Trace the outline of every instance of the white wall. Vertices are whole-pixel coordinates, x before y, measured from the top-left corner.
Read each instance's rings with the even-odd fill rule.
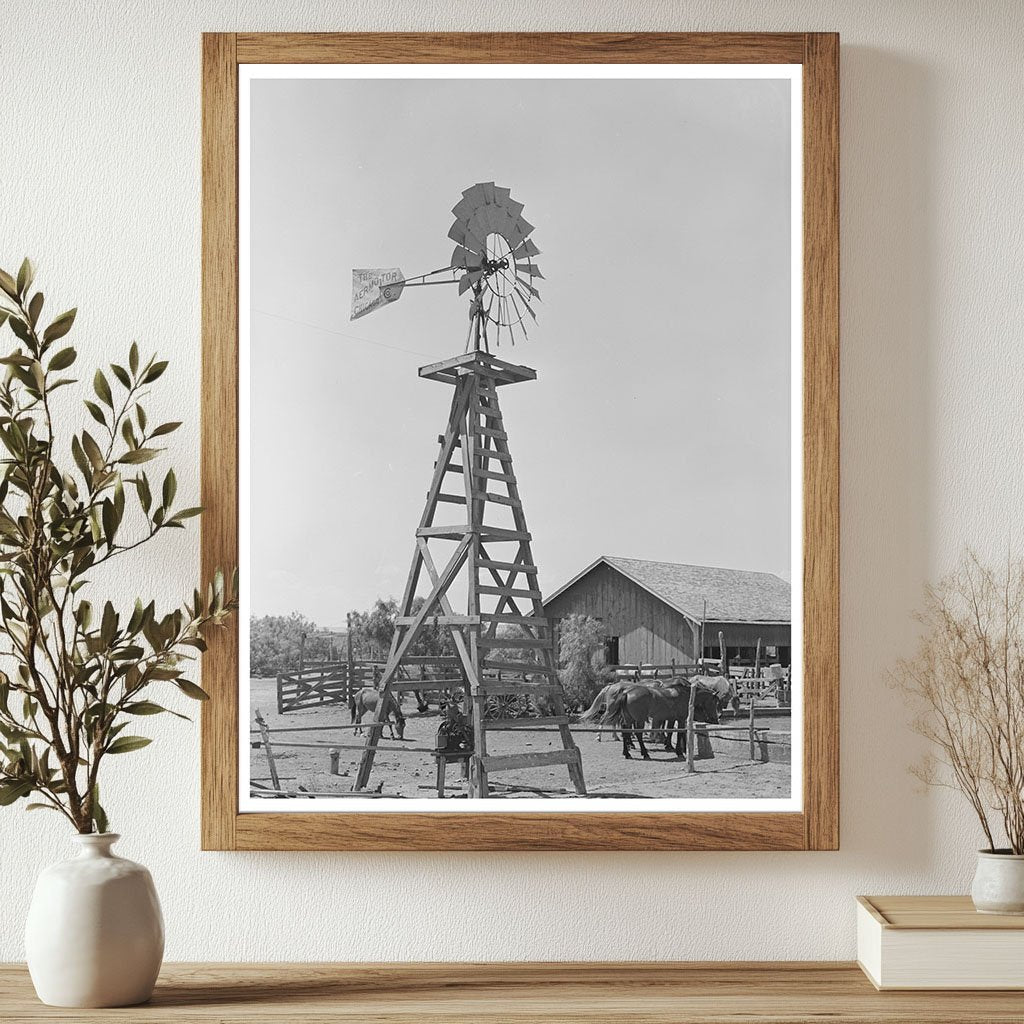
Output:
[[[534,29],[591,30],[839,30],[842,34],[842,471],[842,851],[816,854],[363,855],[199,853],[197,732],[179,721],[160,723],[159,743],[119,764],[106,795],[125,853],[151,866],[164,902],[170,959],[390,959],[849,958],[854,950],[853,896],[859,892],[966,892],[978,835],[961,805],[938,791],[922,796],[903,768],[918,746],[904,726],[906,713],[885,682],[885,670],[913,636],[909,616],[922,582],[948,566],[966,543],[995,558],[1021,542],[1022,359],[1020,355],[1023,123],[1020,8],[1011,2],[675,0],[623,3],[399,2],[92,2],[7,0],[0,37],[0,266],[31,252],[56,305],[82,307],[75,338],[85,360],[115,359],[133,337],[174,360],[152,412],[187,421],[174,448],[183,492],[197,492],[199,368],[199,33],[205,29],[377,30]],[[71,847],[55,817],[2,810],[0,814],[0,960],[22,957],[21,929],[35,872]],[[196,530],[151,554],[133,578],[168,602],[190,590],[197,565]],[[134,597],[133,584],[119,580],[118,594]]]

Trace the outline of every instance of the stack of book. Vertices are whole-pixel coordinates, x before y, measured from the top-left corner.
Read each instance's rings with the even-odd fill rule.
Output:
[[[857,919],[858,963],[877,989],[1024,989],[1024,916],[979,914],[968,896],[912,896],[862,897],[858,897]]]

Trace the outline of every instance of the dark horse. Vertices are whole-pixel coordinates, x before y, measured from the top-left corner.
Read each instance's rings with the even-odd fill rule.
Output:
[[[676,731],[675,753],[680,756],[686,753],[686,727],[689,711],[690,686],[684,683],[667,687],[629,686],[613,698],[602,720],[602,724],[611,724],[623,730],[633,729],[640,730],[633,734],[623,731],[623,757],[630,759],[630,735],[636,736],[643,759],[651,758],[644,743],[642,731],[649,719],[664,732],[665,750],[672,752],[671,731],[674,724]],[[718,724],[718,702],[714,694],[698,687],[695,694],[694,721]]]

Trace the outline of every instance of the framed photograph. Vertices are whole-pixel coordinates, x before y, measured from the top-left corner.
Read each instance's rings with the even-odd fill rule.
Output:
[[[256,850],[837,849],[838,832],[838,36],[795,34],[205,35],[203,45],[203,572],[238,564],[242,590],[236,631],[215,639],[204,659],[203,848]]]

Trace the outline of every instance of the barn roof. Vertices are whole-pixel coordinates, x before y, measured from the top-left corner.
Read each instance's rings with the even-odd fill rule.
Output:
[[[788,582],[771,573],[642,560],[603,555],[548,597],[545,605],[566,591],[600,564],[606,564],[695,622],[700,622],[704,615],[704,600],[707,600],[707,621],[789,623],[791,619],[791,588]]]

